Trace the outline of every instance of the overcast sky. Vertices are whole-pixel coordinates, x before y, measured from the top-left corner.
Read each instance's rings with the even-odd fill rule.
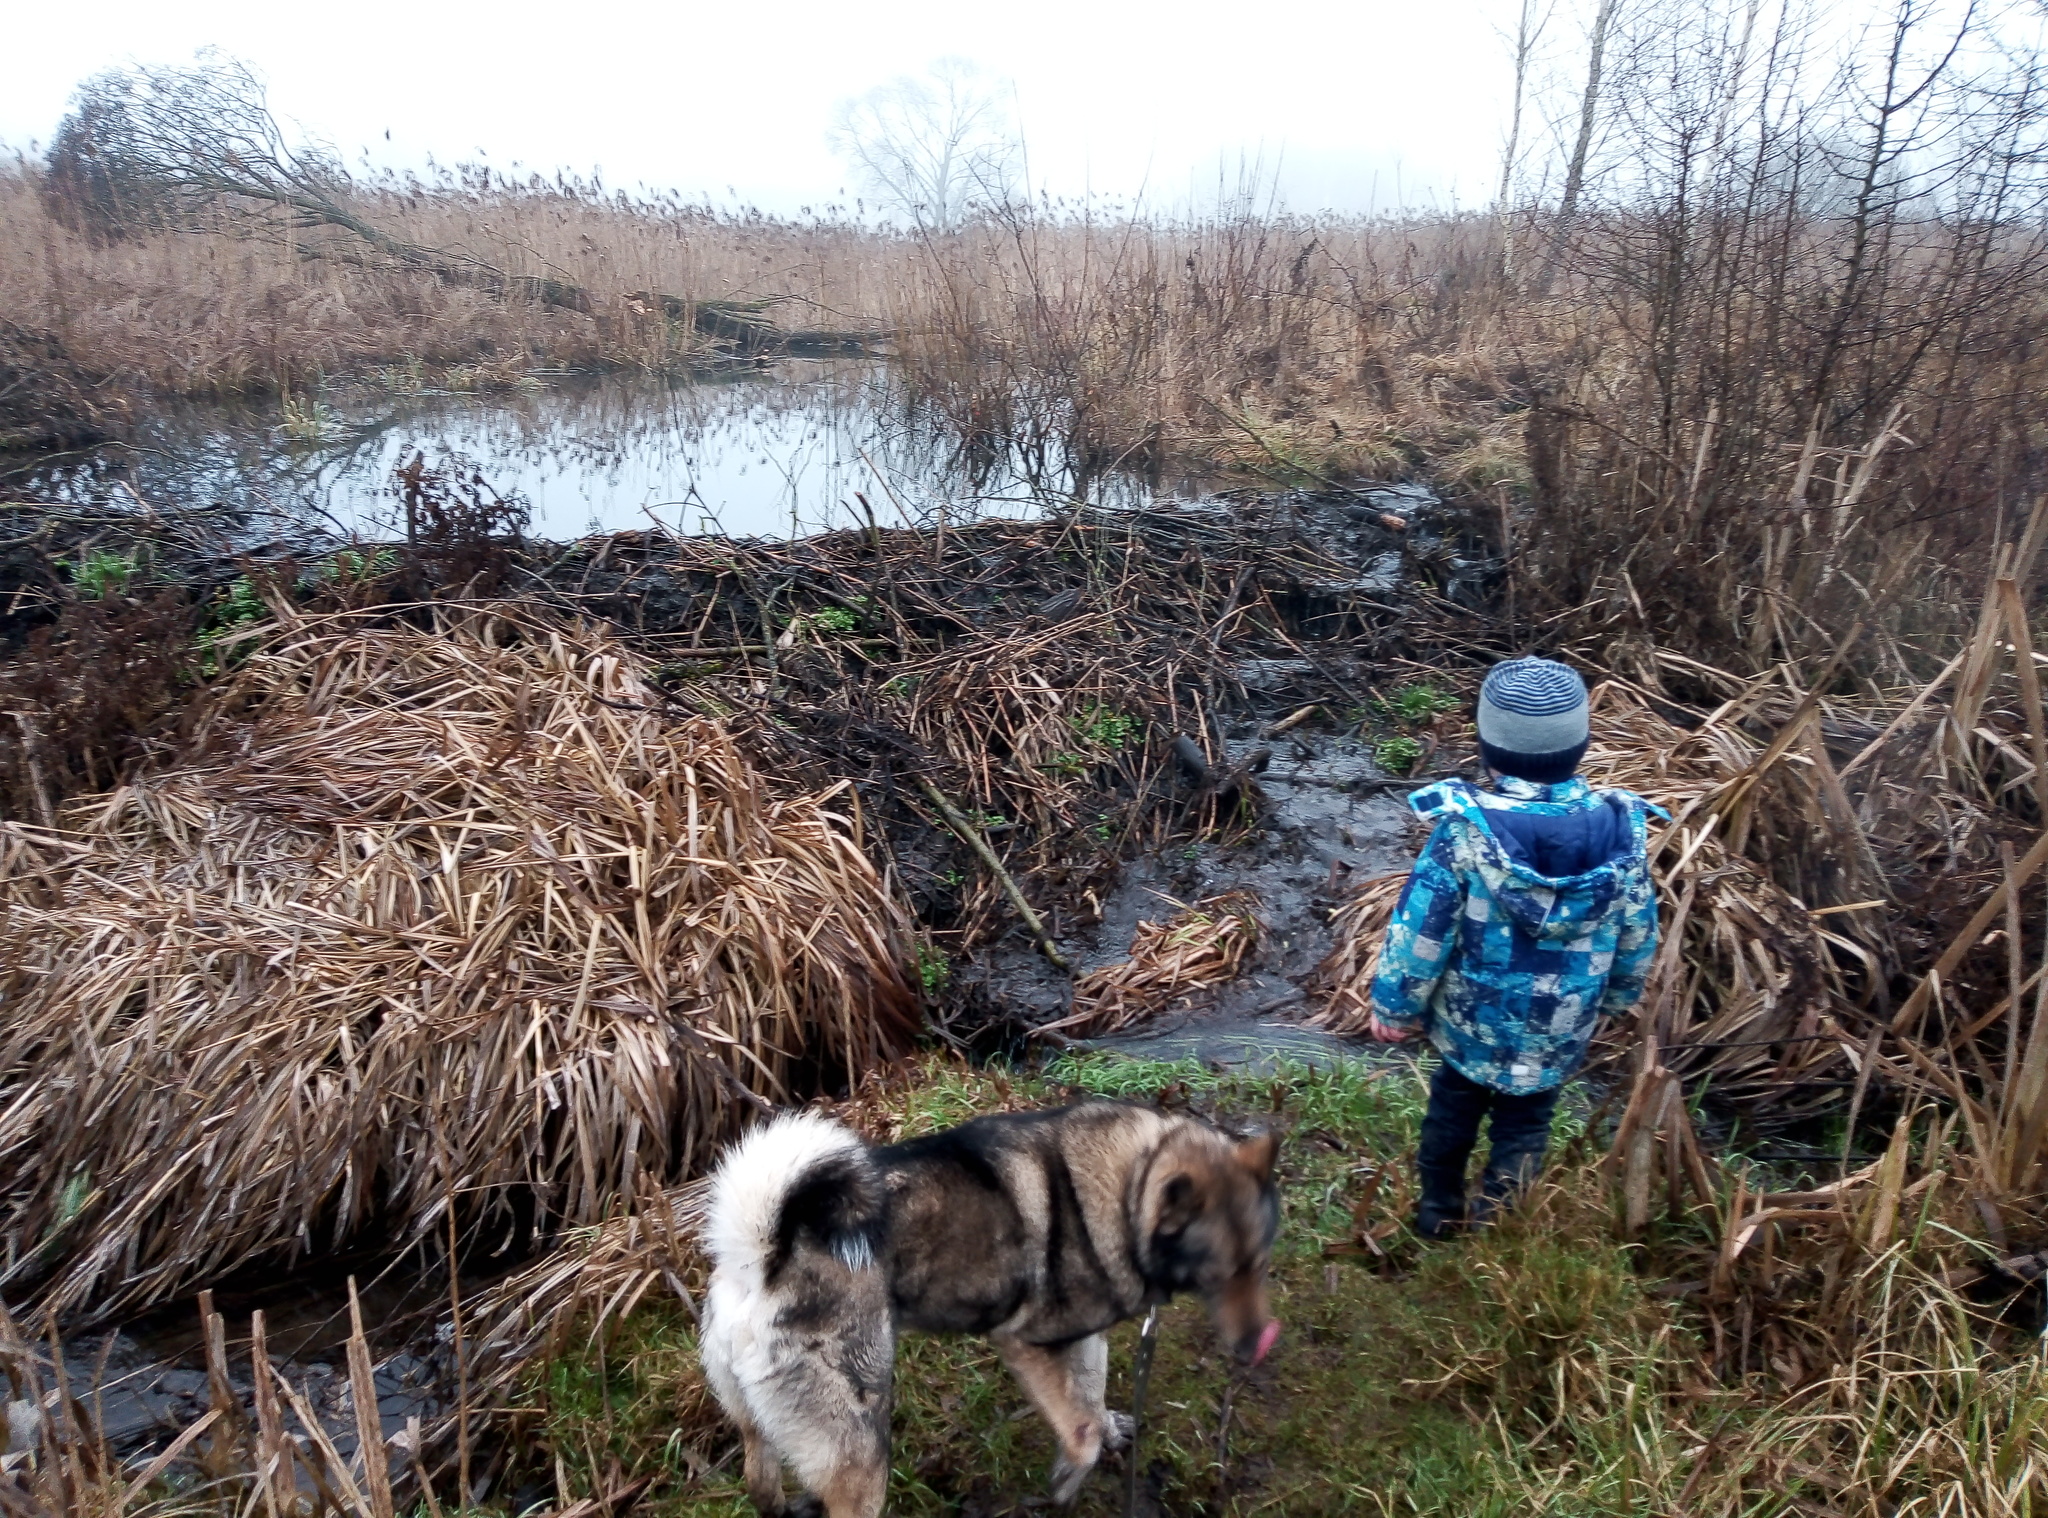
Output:
[[[0,93],[0,140],[16,148],[48,139],[77,81],[114,64],[187,62],[197,48],[214,44],[252,63],[269,81],[273,108],[345,149],[404,167],[434,159],[602,172],[611,185],[641,184],[789,212],[853,188],[826,140],[836,102],[951,54],[1013,80],[1035,181],[1058,194],[1145,195],[1160,204],[1213,199],[1219,166],[1259,162],[1294,210],[1486,203],[1497,175],[1509,71],[1497,28],[1511,21],[1513,0],[1312,0],[1278,7],[1196,0],[1170,5],[1124,0],[1042,0],[1030,7],[908,0],[712,4],[595,0],[570,7],[375,0],[323,8],[234,0],[99,0],[87,8],[18,5],[9,16],[9,83]],[[1556,35],[1571,42],[1577,23],[1561,18]]]

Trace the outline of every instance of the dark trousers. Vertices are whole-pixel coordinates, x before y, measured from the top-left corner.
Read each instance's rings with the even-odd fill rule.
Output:
[[[1418,1166],[1422,1194],[1417,1226],[1430,1237],[1467,1220],[1466,1189],[1468,1168],[1482,1121],[1489,1119],[1489,1151],[1483,1174],[1480,1215],[1488,1214],[1509,1202],[1533,1181],[1542,1164],[1559,1093],[1556,1089],[1525,1095],[1508,1095],[1469,1079],[1446,1062],[1439,1064],[1432,1079],[1429,1104],[1421,1131]]]

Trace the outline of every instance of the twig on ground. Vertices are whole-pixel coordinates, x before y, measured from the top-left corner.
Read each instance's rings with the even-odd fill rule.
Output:
[[[1057,968],[1065,971],[1069,966],[1037,915],[1025,898],[1019,885],[978,829],[925,776],[914,776],[916,783],[947,824],[977,855],[994,874],[1006,895],[1023,919],[1045,957]]]

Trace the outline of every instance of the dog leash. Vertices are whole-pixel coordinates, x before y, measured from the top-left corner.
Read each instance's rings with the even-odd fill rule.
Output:
[[[1136,1518],[1140,1442],[1144,1426],[1144,1410],[1157,1335],[1159,1307],[1155,1304],[1149,1311],[1142,1327],[1135,1361],[1132,1406],[1132,1427],[1127,1446],[1124,1491],[1123,1518]]]

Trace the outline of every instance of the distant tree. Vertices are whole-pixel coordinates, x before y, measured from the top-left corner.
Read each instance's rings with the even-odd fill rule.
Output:
[[[1605,77],[1607,49],[1612,41],[1621,0],[1599,0],[1589,31],[1585,82],[1579,96],[1577,128],[1564,169],[1562,193],[1550,229],[1549,247],[1534,283],[1539,292],[1548,292],[1557,271],[1566,239],[1571,234],[1588,178],[1589,162],[1597,133],[1609,111],[1609,84]]]
[[[1507,138],[1503,149],[1501,175],[1495,202],[1495,216],[1500,225],[1503,239],[1502,270],[1511,277],[1514,272],[1513,224],[1510,218],[1510,203],[1521,147],[1524,110],[1540,41],[1553,10],[1548,0],[1520,0],[1516,29],[1510,44],[1513,75]]]
[[[247,65],[215,50],[205,50],[190,67],[130,67],[100,74],[81,86],[55,138],[43,188],[67,220],[99,238],[119,237],[150,229],[189,230],[216,225],[258,236],[328,227],[351,234],[388,260],[499,294],[519,293],[547,304],[587,310],[588,293],[557,279],[508,274],[467,254],[419,246],[391,236],[364,216],[356,203],[356,189],[335,152],[316,142],[292,140],[270,110],[262,82]],[[304,245],[307,256],[321,256],[322,248]]]
[[[954,226],[976,207],[1002,203],[1010,194],[1023,149],[1003,84],[964,59],[946,58],[933,63],[922,77],[898,78],[840,106],[832,136],[834,146],[852,165],[866,188],[886,209],[902,213],[920,226],[942,230]]]
[[[315,144],[292,144],[269,109],[262,83],[246,64],[209,49],[188,67],[130,67],[101,73],[80,86],[53,142],[45,187],[78,218],[102,235],[120,235],[150,227],[188,227],[221,214],[288,209],[303,223],[343,226],[364,236],[368,230],[344,203],[352,187],[335,154]]]
[[[1576,214],[1586,181],[1588,161],[1603,103],[1603,71],[1607,46],[1614,27],[1619,0],[1599,0],[1588,38],[1586,81],[1581,94],[1578,127],[1566,167],[1559,209],[1559,220],[1567,226]]]
[[[123,90],[102,87],[107,81],[104,75],[82,88],[58,128],[47,159],[42,182],[43,197],[62,223],[98,242],[122,241],[142,230],[163,224],[169,208],[161,203],[161,191],[151,175],[129,157],[133,134]]]

